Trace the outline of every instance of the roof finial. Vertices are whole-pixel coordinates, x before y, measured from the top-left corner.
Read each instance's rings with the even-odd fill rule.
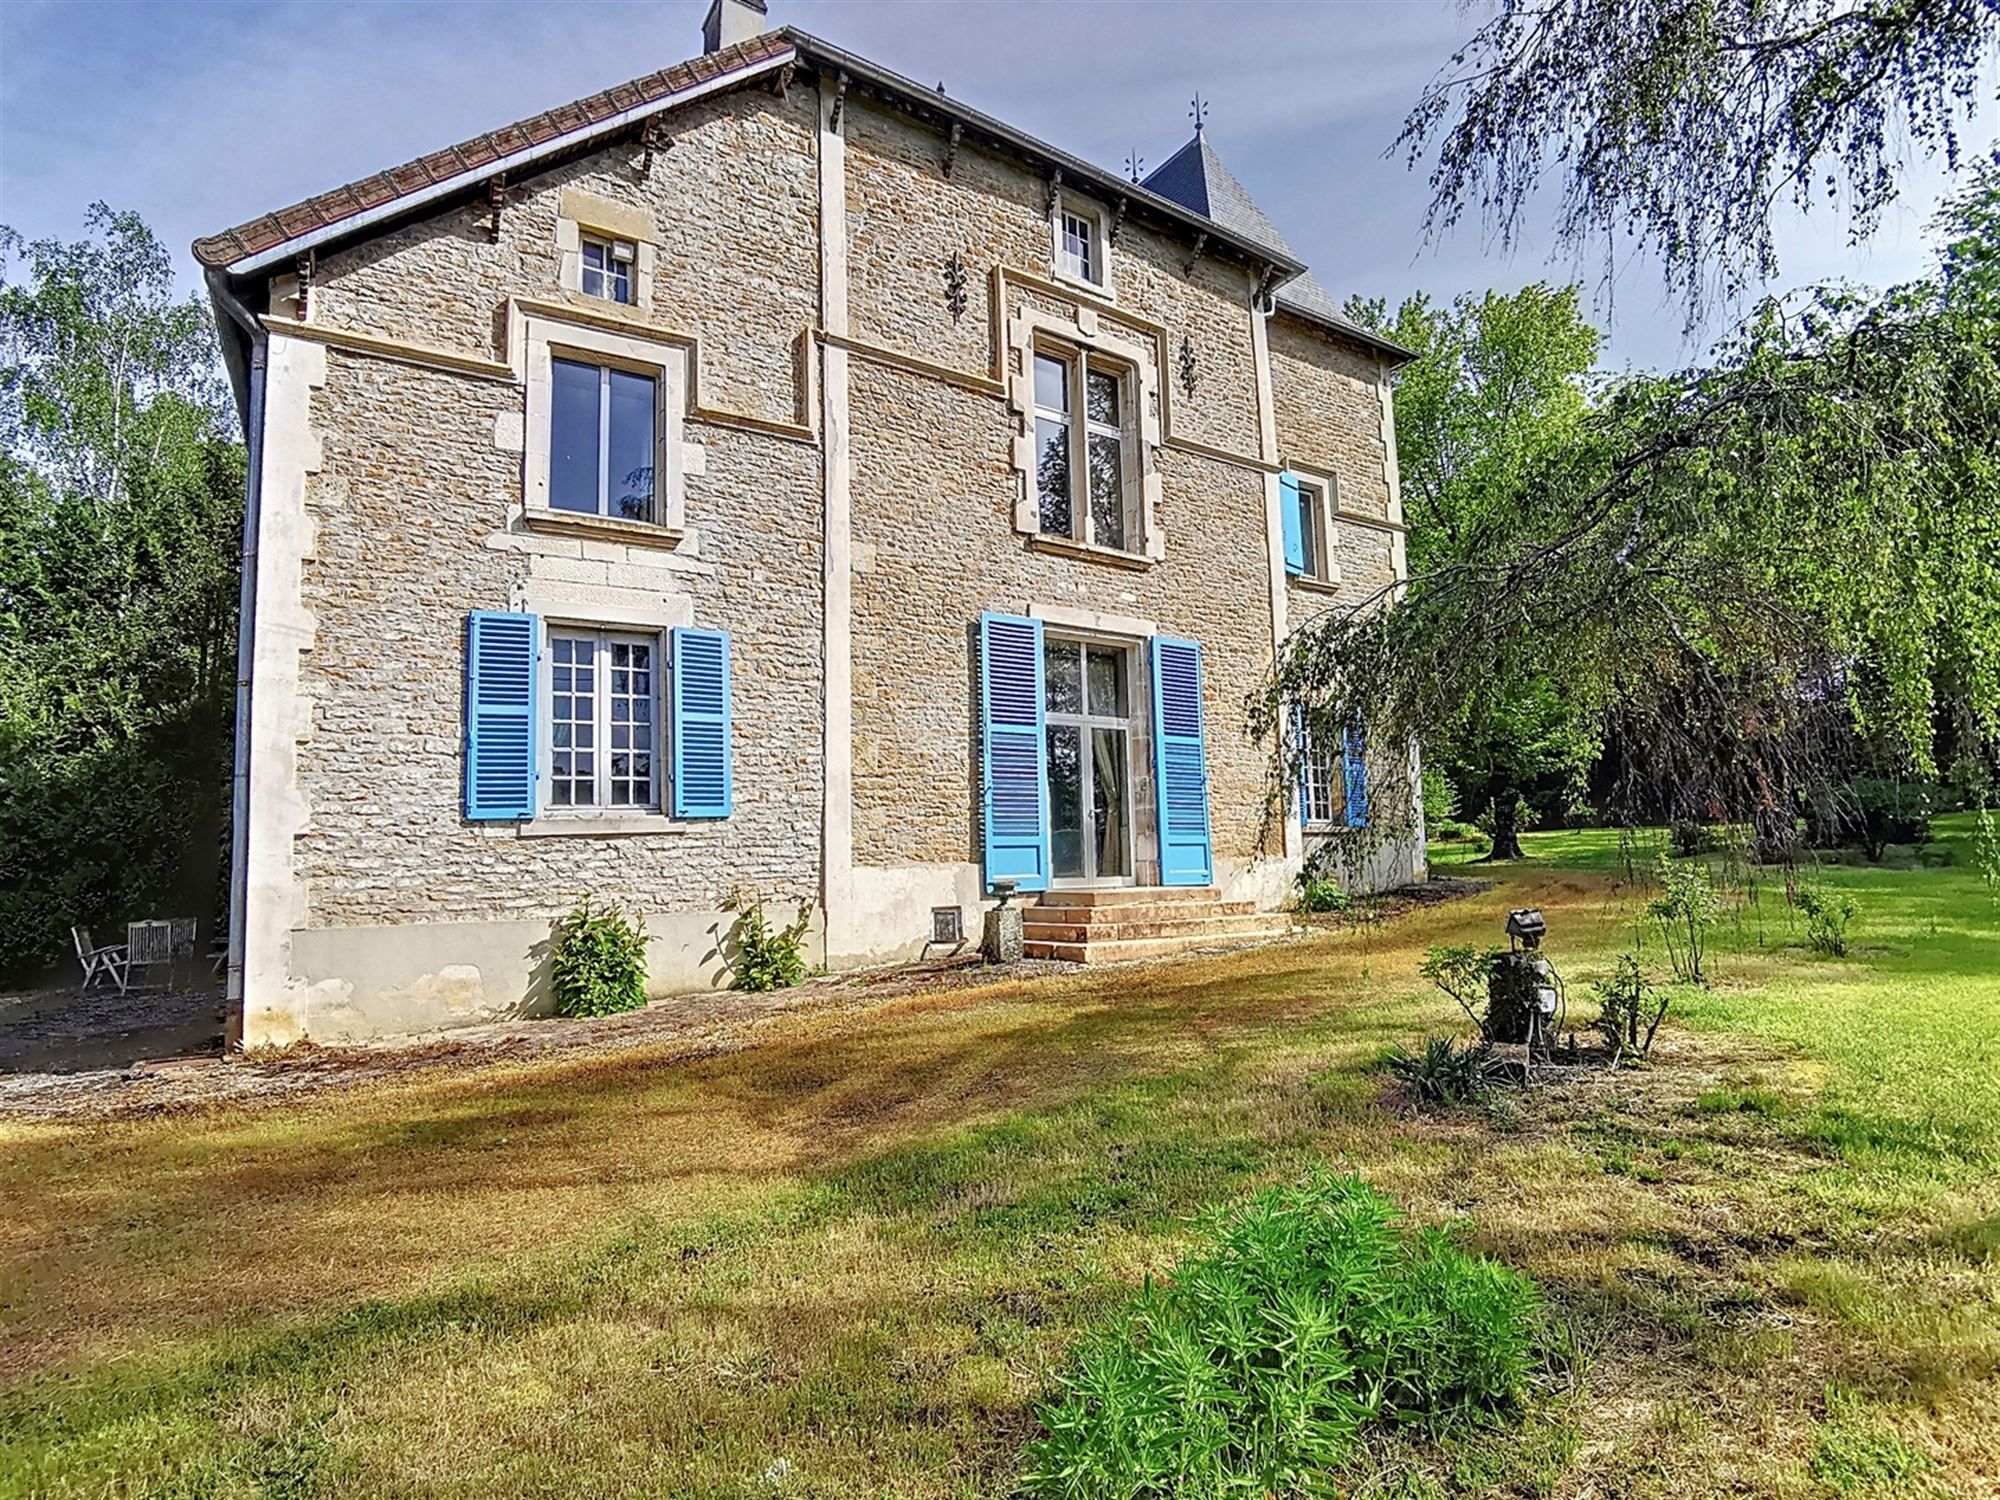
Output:
[[[1198,138],[1202,136],[1209,107],[1208,103],[1204,101],[1197,90],[1193,98],[1189,114],[1194,122],[1195,133]]]
[[[1135,184],[1139,183],[1144,172],[1145,164],[1142,156],[1138,155],[1135,151],[1126,157],[1125,166],[1130,181]]]

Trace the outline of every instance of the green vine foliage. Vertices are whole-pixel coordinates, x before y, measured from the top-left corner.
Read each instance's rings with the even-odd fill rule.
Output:
[[[634,921],[618,910],[597,908],[585,897],[559,925],[553,950],[552,975],[558,1014],[567,1017],[607,1016],[640,1008],[646,1003],[646,939],[643,918]]]
[[[810,900],[801,903],[794,919],[782,928],[772,926],[761,899],[746,901],[731,936],[736,950],[733,966],[736,989],[761,993],[795,986],[807,976],[806,939],[816,907]]]

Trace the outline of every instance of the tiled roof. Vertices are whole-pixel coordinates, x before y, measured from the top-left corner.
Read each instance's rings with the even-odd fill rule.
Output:
[[[305,234],[326,229],[460,175],[486,168],[503,169],[509,159],[556,139],[786,53],[792,45],[783,33],[769,33],[586,97],[314,197],[195,242],[192,253],[206,267],[224,267]]]
[[[1183,148],[1144,180],[1144,187],[1204,215],[1228,230],[1266,245],[1288,257],[1297,258],[1285,239],[1207,142],[1205,134],[1198,132]],[[1277,306],[1287,312],[1338,330],[1401,356],[1409,352],[1354,323],[1308,270],[1281,285],[1274,294]]]

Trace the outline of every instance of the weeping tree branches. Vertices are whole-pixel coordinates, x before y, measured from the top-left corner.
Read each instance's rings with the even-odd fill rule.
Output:
[[[2000,7],[1992,0],[1501,0],[1497,12],[1423,92],[1395,145],[1414,163],[1436,145],[1428,228],[1446,230],[1475,205],[1502,246],[1517,244],[1531,204],[1551,181],[1561,186],[1556,235],[1567,250],[1606,256],[1608,273],[1621,241],[1656,253],[1693,326],[1717,300],[1726,301],[1778,272],[1771,220],[1777,205],[1845,207],[1851,236],[1865,238],[1899,192],[1898,157],[1909,151],[1959,164],[1961,127],[1973,115],[2000,37]]]
[[[1532,735],[1538,694],[1602,725],[1624,814],[1748,822],[1781,843],[1811,801],[1830,797],[1856,743],[1879,763],[1933,776],[1955,760],[1990,758],[2000,738],[2000,307],[1987,275],[1987,211],[2000,195],[2000,170],[1990,165],[1944,227],[1969,231],[1948,246],[1937,277],[1876,299],[1824,291],[1765,306],[1711,367],[1668,376],[1638,375],[1606,383],[1562,440],[1506,476],[1452,533],[1431,538],[1408,584],[1323,620],[1290,641],[1270,696],[1332,724],[1365,717],[1377,733],[1428,739],[1475,707],[1507,734]]]

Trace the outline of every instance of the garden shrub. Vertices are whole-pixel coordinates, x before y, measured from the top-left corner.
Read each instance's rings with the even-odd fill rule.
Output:
[[[1489,983],[1502,950],[1495,948],[1480,948],[1470,945],[1435,945],[1428,949],[1419,970],[1420,976],[1431,981],[1440,991],[1457,1003],[1479,1029],[1482,1039],[1490,1040],[1490,1031],[1480,1009],[1487,999]]]
[[[1706,984],[1702,966],[1707,932],[1720,913],[1721,903],[1705,866],[1698,862],[1678,862],[1660,854],[1655,873],[1663,889],[1661,895],[1648,903],[1647,914],[1655,919],[1663,938],[1675,976],[1685,983]]]
[[[1427,1036],[1415,1052],[1398,1044],[1383,1056],[1382,1065],[1418,1105],[1431,1109],[1468,1102],[1482,1096],[1494,1079],[1494,1064],[1490,1047],[1484,1040],[1459,1045],[1450,1037]]]
[[[1795,903],[1805,918],[1807,943],[1814,951],[1833,957],[1844,957],[1847,952],[1847,930],[1856,912],[1856,899],[1851,892],[1818,884],[1800,884],[1795,895]]]
[[[1647,979],[1635,955],[1621,955],[1611,980],[1595,988],[1600,1007],[1597,1027],[1615,1061],[1628,1049],[1647,1055],[1670,1003],[1670,996]]]
[[[1844,800],[1851,811],[1845,820],[1871,862],[1880,862],[1890,844],[1923,845],[1931,839],[1931,816],[1950,799],[1945,789],[1935,784],[1880,777],[1856,777],[1848,783]]]
[[[1363,1429],[1375,1424],[1417,1424],[1434,1431],[1453,1423],[1489,1421],[1522,1403],[1531,1365],[1538,1295],[1530,1282],[1502,1264],[1465,1253],[1440,1231],[1408,1231],[1391,1201],[1357,1178],[1319,1173],[1296,1185],[1263,1191],[1218,1226],[1212,1246],[1182,1262],[1166,1282],[1149,1284],[1111,1325],[1090,1340],[1038,1415],[1047,1431],[1028,1445],[1027,1489],[1045,1498],[1251,1496],[1302,1492],[1350,1455]]]
[[[736,952],[732,967],[737,989],[754,992],[766,992],[798,985],[806,976],[805,940],[815,908],[813,901],[802,901],[794,920],[782,928],[774,928],[767,918],[761,898],[740,902],[742,909],[732,934]]]
[[[1336,880],[1325,876],[1309,878],[1302,872],[1299,881],[1299,889],[1296,904],[1299,912],[1309,914],[1327,914],[1347,911],[1352,904],[1351,897]]]
[[[646,1002],[646,941],[642,917],[636,924],[616,909],[596,909],[585,897],[558,926],[552,953],[552,979],[558,1015],[569,1017],[605,1016],[641,1008]]]

